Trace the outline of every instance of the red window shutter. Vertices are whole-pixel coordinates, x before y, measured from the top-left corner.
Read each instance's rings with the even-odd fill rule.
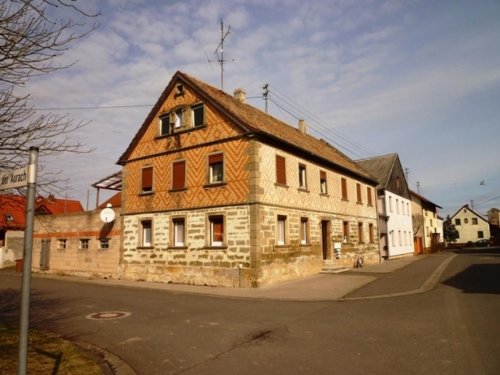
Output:
[[[277,155],[276,158],[276,182],[279,184],[286,185],[286,165],[285,161],[286,161],[284,157]]]
[[[185,161],[180,161],[178,162],[174,162],[172,171],[173,175],[172,180],[172,189],[181,189],[185,188]]]
[[[213,221],[213,240],[219,242],[223,242],[224,238],[223,218],[214,218]]]
[[[152,190],[153,176],[153,167],[147,167],[142,169],[142,190],[145,191],[150,191]]]
[[[217,153],[219,154],[215,154],[209,155],[209,164],[211,164],[223,162],[223,153]]]

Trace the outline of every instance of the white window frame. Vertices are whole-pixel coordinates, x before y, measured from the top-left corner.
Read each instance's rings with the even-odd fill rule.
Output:
[[[300,244],[303,245],[307,245],[309,242],[309,235],[308,231],[309,227],[309,221],[307,217],[301,217],[300,222]]]
[[[80,239],[79,244],[79,249],[85,250],[89,249],[90,245],[90,239]]]
[[[302,189],[306,190],[307,188],[307,174],[306,165],[304,164],[299,163],[298,169],[299,177],[299,188]]]
[[[208,218],[209,222],[210,240],[210,246],[215,247],[220,247],[224,246],[225,230],[225,219],[223,215],[210,215]],[[216,218],[222,220],[222,240],[220,241],[215,240],[214,229],[214,222]]]
[[[277,245],[281,246],[286,244],[287,237],[286,234],[286,227],[287,217],[283,215],[278,215],[277,220],[276,242]]]
[[[185,247],[186,243],[186,222],[185,218],[182,217],[172,218],[173,231],[172,236],[173,234],[173,246],[176,247]]]
[[[141,233],[141,247],[152,247],[153,243],[153,223],[152,219],[142,219],[140,223]],[[144,226],[145,223],[149,223],[149,228],[148,226]]]

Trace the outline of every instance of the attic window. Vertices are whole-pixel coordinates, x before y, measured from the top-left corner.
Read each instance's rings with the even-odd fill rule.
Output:
[[[159,135],[162,136],[170,135],[174,133],[184,131],[204,125],[205,121],[204,114],[204,106],[202,103],[191,106],[178,107],[168,113],[163,114],[159,116]]]
[[[14,220],[14,218],[12,214],[8,213],[7,214],[6,212],[5,217],[6,222],[13,222]]]

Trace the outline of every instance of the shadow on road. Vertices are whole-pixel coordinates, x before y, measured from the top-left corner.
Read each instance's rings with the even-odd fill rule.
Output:
[[[465,293],[500,294],[500,264],[475,264],[465,269],[465,270],[442,282],[444,284],[461,290]]]

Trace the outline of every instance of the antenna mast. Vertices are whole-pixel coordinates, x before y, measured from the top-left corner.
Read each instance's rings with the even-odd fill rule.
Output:
[[[221,75],[221,89],[223,92],[224,74],[224,67],[223,69],[224,61],[224,49],[224,42],[225,38],[229,35],[230,31],[230,26],[228,26],[228,28],[226,32],[224,32],[224,27],[222,18],[220,23],[221,31],[221,37],[220,42],[215,51],[215,53],[217,57],[217,61],[218,61],[220,65]]]

